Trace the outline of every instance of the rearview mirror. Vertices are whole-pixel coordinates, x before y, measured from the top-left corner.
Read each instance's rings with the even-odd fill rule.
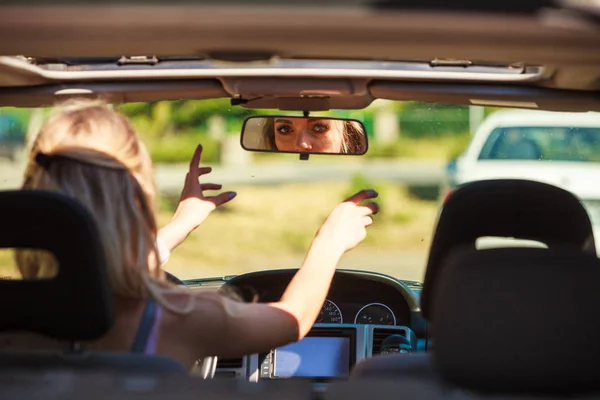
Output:
[[[275,116],[257,116],[247,118],[244,122],[241,135],[241,144],[244,149],[250,151],[286,153],[307,154],[332,154],[361,155],[366,153],[368,146],[366,131],[364,125],[358,120],[321,117]]]

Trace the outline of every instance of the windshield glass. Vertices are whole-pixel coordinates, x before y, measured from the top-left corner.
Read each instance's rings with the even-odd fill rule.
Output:
[[[479,156],[479,160],[530,160],[553,161],[600,162],[600,127],[555,127],[551,126],[535,127],[514,126],[494,129],[489,136]]]
[[[201,178],[206,183],[223,184],[222,191],[236,191],[237,197],[219,208],[174,251],[164,268],[182,279],[220,277],[261,270],[299,267],[317,229],[334,207],[348,196],[362,189],[373,187],[378,191],[381,210],[369,230],[366,240],[342,257],[339,267],[384,273],[400,279],[422,281],[433,231],[443,198],[448,188],[460,183],[461,165],[447,168],[449,162],[465,152],[476,129],[496,108],[455,106],[438,103],[376,101],[364,110],[336,111],[310,114],[358,119],[363,122],[368,134],[369,148],[364,156],[311,155],[309,161],[300,161],[298,155],[247,152],[240,146],[240,133],[244,118],[251,115],[302,114],[267,110],[249,110],[231,106],[229,99],[124,104],[117,106],[128,116],[150,151],[154,164],[159,200],[157,205],[159,228],[169,222],[177,204],[190,160],[198,143],[203,145],[201,164],[214,167],[210,174]],[[0,189],[20,188],[28,155],[27,146],[48,115],[49,109],[26,109],[2,108],[0,116],[5,123],[0,124]],[[600,155],[599,130],[595,128],[518,127],[512,130],[536,145],[545,160],[596,161]],[[491,131],[481,154],[482,159],[513,159],[517,157],[508,151],[508,133],[505,128]],[[17,275],[10,253],[0,252],[1,276]],[[600,194],[586,198],[594,206]]]

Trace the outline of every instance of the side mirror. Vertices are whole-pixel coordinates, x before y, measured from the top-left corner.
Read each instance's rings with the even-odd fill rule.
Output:
[[[368,143],[366,131],[362,122],[356,120],[321,117],[274,116],[258,116],[247,118],[244,122],[241,134],[241,145],[247,151],[287,153],[306,155],[313,154],[364,155],[368,148]]]

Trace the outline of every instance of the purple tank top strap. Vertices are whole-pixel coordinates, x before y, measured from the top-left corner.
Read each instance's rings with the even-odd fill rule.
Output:
[[[162,312],[162,308],[158,303],[156,306],[154,323],[152,327],[152,330],[148,339],[144,353],[148,355],[152,355],[156,353],[158,342],[161,322]]]

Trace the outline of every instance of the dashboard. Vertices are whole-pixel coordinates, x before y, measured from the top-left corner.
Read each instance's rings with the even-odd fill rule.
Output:
[[[338,270],[334,276],[327,298],[317,319],[316,323],[341,324],[372,324],[396,326],[411,326],[412,311],[419,310],[418,298],[413,289],[408,285],[385,275],[361,271]],[[297,270],[283,270],[261,271],[238,276],[229,280],[227,284],[234,287],[247,300],[255,298],[260,302],[275,302],[279,300]]]
[[[237,378],[250,381],[296,377],[291,371],[290,364],[294,360],[304,360],[297,367],[296,373],[303,378],[310,378],[318,382],[347,377],[354,364],[364,358],[387,352],[386,342],[393,342],[392,348],[401,349],[400,342],[413,351],[423,351],[427,345],[427,324],[421,315],[419,304],[421,283],[398,280],[386,275],[366,271],[336,270],[327,296],[311,332],[305,338],[294,344],[262,354],[253,354],[237,359],[218,359],[216,376]],[[244,301],[277,302],[298,269],[262,271],[222,278],[191,280],[184,282],[191,288],[210,285],[232,288]],[[318,347],[322,350],[310,352]],[[327,365],[331,370],[323,370]]]

